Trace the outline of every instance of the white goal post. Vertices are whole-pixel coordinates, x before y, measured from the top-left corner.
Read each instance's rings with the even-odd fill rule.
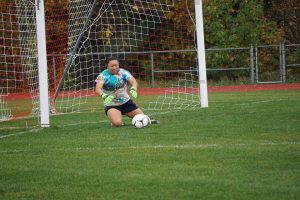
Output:
[[[208,107],[208,96],[207,85],[206,64],[205,51],[204,34],[203,17],[202,0],[195,0],[195,10],[196,20],[197,46],[198,66],[199,79],[200,95],[201,107]]]
[[[38,64],[39,89],[40,109],[40,123],[41,127],[48,127],[50,126],[50,122],[49,101],[48,92],[49,94],[48,87],[47,57],[46,46],[46,40],[45,21],[44,0],[35,0],[36,14],[37,39]]]

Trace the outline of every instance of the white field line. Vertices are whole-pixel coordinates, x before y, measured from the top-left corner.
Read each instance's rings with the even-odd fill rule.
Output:
[[[0,136],[0,140],[1,139],[7,138],[13,136],[22,135],[28,133],[37,132],[43,129],[41,128],[37,128],[39,129],[31,129],[27,131],[20,132],[6,135]],[[84,124],[92,124],[105,123],[109,121],[107,120],[101,120],[103,121],[87,122],[82,122],[71,124],[60,125],[56,127],[63,127],[72,126],[76,126]],[[148,116],[159,115],[166,114],[174,111],[166,111],[168,112],[163,112],[152,114],[151,114]]]
[[[24,127],[1,127],[0,130],[11,130],[24,129]],[[1,123],[1,122],[0,121],[0,123]]]
[[[138,146],[116,147],[85,147],[67,148],[57,149],[47,150],[47,152],[55,151],[64,152],[80,152],[91,151],[95,152],[98,151],[129,150],[143,150],[148,149],[152,150],[161,149],[203,149],[213,148],[224,147],[226,148],[229,147],[233,147],[233,148],[237,147],[239,148],[255,146],[282,146],[299,145],[299,142],[280,142],[266,141],[256,144],[248,144],[244,143],[232,144],[199,144],[167,145],[161,145],[161,144],[145,146]],[[13,150],[8,150],[0,151],[0,153],[15,153],[30,152],[34,152],[34,150],[26,149],[11,149]],[[42,151],[36,151],[39,152],[44,152]]]
[[[176,145],[163,145],[158,144],[156,145],[142,146],[138,146],[118,147],[105,147],[101,148],[93,147],[82,147],[71,149],[64,149],[64,151],[69,151],[67,150],[76,151],[88,151],[107,150],[127,150],[134,149],[132,150],[152,149],[193,149],[204,148],[225,147],[234,147],[247,146],[251,146],[252,144],[244,144],[240,143],[238,144],[196,144]],[[295,145],[299,143],[295,142],[275,142],[269,141],[267,142],[260,143],[257,145],[263,146],[286,145]],[[256,145],[258,144],[253,144],[255,145]]]
[[[235,105],[244,105],[259,104],[267,103],[271,102],[282,101],[285,99],[275,99],[273,100],[268,100],[256,101],[252,102],[242,103],[232,104]]]
[[[0,139],[3,139],[8,137],[20,135],[28,133],[35,133],[43,129],[41,128],[37,128],[39,129],[29,129],[31,130],[16,133],[5,135],[0,136]]]
[[[65,151],[70,151],[68,150],[75,151],[89,151],[106,150],[128,150],[132,149],[136,150],[145,149],[186,149],[201,148],[205,148],[216,147],[219,145],[215,144],[207,144],[189,145],[161,145],[157,144],[159,145],[140,146],[136,146],[120,147],[105,147],[101,148],[93,147],[82,147],[71,149],[65,149]]]
[[[20,132],[6,135],[0,136],[0,139],[2,139],[14,136],[22,135],[28,133],[37,132],[43,129],[41,128],[37,128],[39,129],[31,129],[27,131]],[[80,123],[70,124],[58,126],[59,127],[73,126],[77,126],[83,124],[95,124],[99,123],[108,122],[107,120],[103,121],[93,122]]]
[[[72,124],[59,125],[56,127],[63,127],[72,126],[76,126],[84,124],[96,124],[101,123],[108,122],[108,120],[104,120],[100,121],[88,122],[80,122]]]
[[[229,106],[242,106],[256,104],[262,104],[266,103],[275,102],[287,100],[288,99],[275,99],[273,100],[266,100],[256,101],[241,103],[232,104]],[[213,108],[221,108],[228,107],[228,105],[223,105],[219,106],[218,105],[210,107]],[[223,101],[209,101],[212,102],[216,103],[220,103]]]

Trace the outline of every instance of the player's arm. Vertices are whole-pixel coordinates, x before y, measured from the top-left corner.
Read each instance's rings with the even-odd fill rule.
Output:
[[[97,80],[97,82],[95,92],[101,97],[103,93],[102,89],[104,84],[104,83],[101,78],[100,76]]]
[[[114,98],[114,96],[113,95],[109,95],[103,92],[102,90],[104,83],[101,78],[100,76],[97,80],[96,88],[95,91],[102,99],[105,103],[105,104],[109,104]]]
[[[128,80],[128,81],[131,86],[130,91],[131,95],[133,98],[137,98],[137,92],[138,84],[135,78],[133,76],[129,79]]]

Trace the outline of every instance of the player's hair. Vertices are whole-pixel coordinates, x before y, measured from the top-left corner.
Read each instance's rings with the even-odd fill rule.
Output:
[[[112,57],[109,57],[107,58],[105,63],[107,63],[105,65],[107,66],[109,62],[113,60],[118,60],[116,61],[120,62],[118,58],[116,57],[110,56]]]

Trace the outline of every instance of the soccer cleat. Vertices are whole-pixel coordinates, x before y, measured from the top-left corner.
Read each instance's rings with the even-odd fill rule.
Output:
[[[158,120],[152,119],[150,120],[150,124],[159,124],[160,122]]]
[[[123,121],[121,126],[125,126],[125,123]],[[111,127],[114,127],[112,123],[111,122]]]

